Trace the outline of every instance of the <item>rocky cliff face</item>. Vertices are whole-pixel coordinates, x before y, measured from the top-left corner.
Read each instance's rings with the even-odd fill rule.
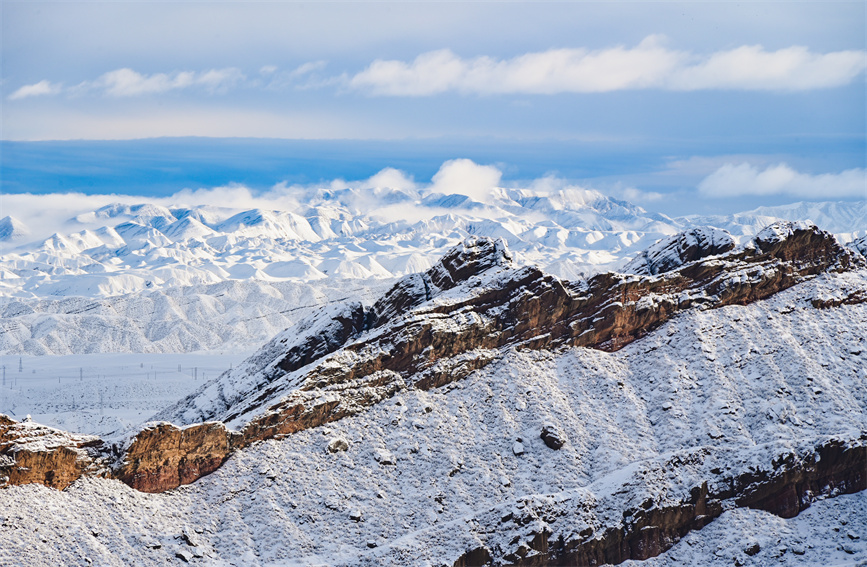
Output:
[[[103,442],[95,436],[72,434],[34,423],[30,421],[17,422],[0,413],[0,486],[16,485],[38,483],[60,490],[64,489],[86,472],[99,475],[101,471],[100,462],[104,461]]]
[[[249,364],[223,376],[159,416],[182,423],[190,418],[220,421],[179,428],[165,422],[143,430],[130,441],[114,472],[119,479],[142,491],[159,492],[183,485],[215,470],[234,451],[256,441],[282,436],[354,415],[406,388],[431,389],[457,381],[494,360],[504,347],[520,349],[554,349],[571,345],[614,351],[653,330],[679,311],[749,303],[772,295],[817,274],[865,267],[865,259],[813,225],[780,222],[760,232],[750,244],[737,250],[720,231],[695,231],[664,241],[642,257],[647,275],[604,273],[581,282],[564,282],[533,267],[516,268],[502,242],[475,238],[454,249],[426,273],[405,277],[369,309],[356,302],[324,311],[324,315],[277,337]],[[57,445],[52,456],[61,468],[49,480],[52,459],[33,468],[41,473],[8,475],[12,484],[36,481],[62,488],[88,468],[71,457],[85,441],[73,440]],[[222,422],[238,425],[239,431],[231,431]]]
[[[623,272],[644,275],[655,275],[675,269],[687,263],[699,260],[707,257],[726,253],[735,248],[735,242],[731,235],[724,230],[708,227],[698,227],[663,239],[639,254],[623,268]]]
[[[383,321],[385,313],[397,313],[415,304],[419,307],[351,339],[341,349],[310,368],[294,383],[298,385],[278,404],[266,405],[281,393],[280,381],[275,379],[262,396],[229,414],[230,420],[266,407],[265,411],[249,420],[243,428],[244,439],[254,440],[288,433],[351,415],[405,387],[429,389],[456,381],[493,360],[502,347],[541,349],[581,346],[613,351],[650,332],[680,310],[748,303],[768,297],[822,271],[843,271],[864,265],[864,260],[838,244],[832,236],[812,226],[789,224],[772,226],[761,232],[750,246],[719,255],[696,251],[699,256],[712,258],[683,265],[677,269],[650,278],[609,272],[577,283],[564,282],[533,267],[513,268],[503,250],[487,240],[470,241],[460,250],[450,252],[442,263],[423,275],[402,280],[376,305],[373,321]],[[490,259],[455,269],[457,256],[477,258],[483,254],[464,251],[478,246]],[[453,279],[436,275],[443,272],[463,274],[467,279],[461,286],[445,291],[436,284],[452,285]]]
[[[217,469],[226,459],[235,447],[233,442],[238,436],[228,431],[221,422],[207,422],[182,429],[168,423],[154,424],[138,433],[126,451],[120,466],[115,472],[115,476],[133,488],[145,492],[161,492],[168,486],[174,487],[189,483]]]

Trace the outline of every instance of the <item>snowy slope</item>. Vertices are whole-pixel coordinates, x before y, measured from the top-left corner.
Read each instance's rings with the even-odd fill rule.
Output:
[[[15,218],[10,216],[0,218],[0,242],[20,241],[28,237],[30,234],[28,227],[22,222]]]
[[[263,441],[235,454],[222,468],[190,485],[162,494],[141,494],[116,481],[86,478],[63,493],[32,485],[0,490],[0,548],[11,559],[31,565],[73,564],[148,565],[183,560],[210,565],[449,565],[480,543],[504,553],[520,549],[534,529],[569,535],[589,522],[598,529],[623,521],[623,507],[650,499],[656,506],[689,495],[690,488],[718,467],[734,474],[768,467],[780,454],[807,449],[829,438],[857,439],[867,422],[866,303],[819,309],[812,302],[867,289],[867,273],[861,272],[823,275],[751,305],[685,312],[650,334],[613,353],[575,347],[553,352],[503,349],[492,364],[451,385],[428,391],[407,389],[363,413],[280,440]],[[859,563],[867,558],[863,493],[820,502],[790,521],[751,510],[733,509],[650,564],[732,565],[735,557],[745,565],[809,565],[836,560]],[[559,427],[566,444],[555,452],[538,437],[545,422]],[[329,452],[326,447],[337,438],[346,441],[346,451]],[[745,552],[755,542],[761,547],[754,556]]]
[[[865,234],[867,230],[867,200],[850,202],[846,201],[832,202],[799,202],[786,205],[759,208],[749,211],[730,215],[710,216],[690,216],[678,218],[677,221],[685,224],[710,225],[727,230],[735,234],[752,235],[775,220],[810,221],[835,234],[844,242]]]
[[[447,248],[471,234],[505,238],[523,263],[538,263],[570,277],[604,268],[679,229],[679,225],[668,218],[591,191],[568,190],[553,194],[541,194],[526,190],[499,190],[490,203],[477,203],[463,195],[420,194],[395,190],[373,194],[348,189],[334,192],[311,192],[305,205],[289,210],[241,210],[209,207],[169,208],[155,205],[111,205],[75,216],[49,238],[10,249],[0,259],[0,297],[41,298],[76,295],[96,298],[179,286],[242,280],[307,282],[322,278],[352,279],[391,278],[425,269]]]

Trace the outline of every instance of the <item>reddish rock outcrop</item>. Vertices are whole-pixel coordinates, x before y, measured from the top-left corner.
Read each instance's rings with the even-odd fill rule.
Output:
[[[863,259],[814,226],[781,223],[759,233],[752,247],[714,255],[731,247],[722,238],[688,239],[691,243],[708,241],[708,249],[682,251],[686,258],[697,257],[701,259],[655,277],[607,273],[576,283],[564,282],[533,267],[514,269],[505,246],[491,239],[475,238],[452,250],[427,273],[404,278],[366,313],[357,308],[334,321],[336,332],[310,338],[302,344],[310,347],[287,353],[279,364],[286,371],[302,368],[314,360],[322,360],[309,371],[302,385],[281,401],[268,407],[244,426],[238,441],[220,443],[229,449],[314,427],[354,414],[410,385],[423,389],[438,387],[462,378],[493,360],[502,346],[539,349],[565,346],[584,346],[613,351],[650,332],[680,310],[696,307],[709,308],[732,304],[745,304],[768,297],[822,271],[843,271],[865,264]],[[120,477],[151,489],[169,489],[200,472],[207,473],[221,459],[210,459],[205,467],[188,467],[186,474],[175,473],[176,463],[184,458],[179,452],[166,464],[165,459],[139,459],[127,465]],[[500,268],[500,277],[459,297],[422,304],[433,296],[492,269]],[[158,430],[130,445],[130,453],[146,455],[153,450],[144,440],[164,434]],[[278,386],[265,388],[243,411],[271,401]]]
[[[98,437],[86,435],[76,435],[34,423],[30,421],[17,422],[5,415],[0,414],[0,486],[38,483],[61,490],[67,487],[86,472],[99,473],[99,462],[102,456],[101,450],[103,443]]]
[[[145,492],[160,492],[191,482],[218,469],[236,447],[232,442],[239,435],[228,432],[223,422],[207,422],[182,429],[168,423],[154,424],[144,429],[135,436],[126,451],[120,466],[116,471],[115,476],[133,488]]]
[[[383,398],[362,393],[352,394],[353,383],[366,388],[368,378],[383,373],[401,376],[416,388],[429,389],[458,380],[493,360],[499,348],[510,345],[520,348],[549,349],[564,346],[582,346],[614,351],[652,331],[680,310],[697,307],[710,308],[734,304],[747,304],[767,297],[823,271],[843,271],[864,265],[864,260],[816,227],[780,223],[760,232],[752,247],[684,265],[678,269],[653,277],[606,273],[578,283],[564,282],[533,267],[503,271],[496,283],[471,290],[465,296],[421,306],[350,343],[309,371],[303,385],[290,398],[271,406],[244,428],[245,438],[264,438],[254,431],[260,427],[270,435],[295,431],[357,412],[358,405]],[[433,284],[453,285],[453,273],[471,277],[490,267],[510,265],[503,249],[495,246],[491,240],[476,239],[448,255],[445,261],[422,276]],[[392,298],[402,306],[421,304],[427,287],[420,284],[409,285],[405,279],[378,303],[375,313],[396,313],[384,300]],[[473,269],[455,267],[460,256],[471,258]],[[482,261],[474,246],[495,258]],[[340,388],[340,398],[330,398],[332,388]],[[317,395],[329,397],[329,403],[315,401]],[[357,409],[348,412],[346,404]]]
[[[843,271],[867,265],[864,258],[814,226],[781,222],[760,232],[751,246],[731,251],[727,239],[701,234],[671,239],[677,258],[666,262],[653,256],[654,272],[675,264],[677,268],[654,276],[605,273],[577,283],[564,282],[533,267],[515,269],[502,242],[476,237],[455,248],[429,271],[402,279],[369,310],[352,303],[280,356],[259,390],[222,416],[226,421],[248,415],[255,415],[238,433],[228,431],[222,423],[208,422],[181,428],[165,423],[148,427],[133,438],[115,471],[118,478],[138,489],[151,492],[167,490],[192,481],[217,469],[233,451],[256,441],[286,435],[358,413],[407,387],[432,389],[458,380],[495,359],[503,346],[538,349],[578,346],[614,351],[655,329],[680,310],[749,303],[770,296],[811,276],[828,271]],[[272,403],[286,387],[279,379],[309,366],[303,376],[293,378],[292,390],[277,403]],[[51,463],[45,461],[43,481],[61,486],[69,475],[60,472],[48,479]],[[66,471],[71,454],[56,447],[57,466]]]

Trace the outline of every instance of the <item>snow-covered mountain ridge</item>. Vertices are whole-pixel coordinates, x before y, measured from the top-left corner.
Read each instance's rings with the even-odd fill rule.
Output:
[[[46,239],[6,249],[0,260],[0,298],[107,297],[166,288],[240,280],[308,282],[324,278],[351,279],[391,278],[426,270],[444,250],[471,235],[504,238],[521,264],[534,264],[559,277],[574,278],[616,267],[657,240],[688,228],[708,225],[729,231],[737,242],[754,236],[760,229],[777,220],[820,220],[819,225],[847,241],[864,235],[867,225],[867,202],[816,203],[765,209],[724,217],[686,217],[672,219],[602,195],[594,191],[575,188],[553,193],[514,189],[498,189],[485,204],[463,195],[425,194],[410,190],[384,189],[370,193],[352,189],[312,192],[304,203],[289,210],[243,210],[205,206],[170,208],[155,204],[111,205],[70,218],[62,229]],[[19,240],[28,228],[10,216],[2,220],[11,229]]]
[[[558,192],[498,189],[484,204],[462,195],[427,194],[413,190],[307,190],[305,205],[283,205],[288,210],[240,209],[203,206],[169,208],[157,204],[113,205],[75,215],[53,237],[8,249],[0,258],[0,353],[41,355],[104,352],[188,352],[214,350],[251,350],[326,302],[342,298],[348,289],[364,298],[374,297],[400,276],[425,271],[449,248],[472,234],[505,239],[519,264],[535,264],[557,277],[576,279],[618,267],[655,242],[691,228],[709,225],[728,231],[736,243],[745,242],[776,219],[805,220],[813,214],[829,225],[818,224],[846,243],[865,234],[867,202],[813,203],[721,217],[671,219],[592,191],[574,188]]]
[[[84,554],[104,564],[157,564],[177,558],[202,563],[373,565],[598,564],[654,555],[708,522],[731,522],[739,507],[752,506],[778,522],[813,505],[820,520],[797,519],[818,534],[830,508],[849,517],[840,538],[768,542],[763,536],[724,549],[729,564],[765,565],[782,559],[792,565],[816,563],[832,556],[860,561],[867,558],[864,542],[846,536],[864,529],[856,499],[828,505],[821,499],[864,489],[866,391],[863,361],[867,320],[867,270],[864,261],[823,233],[805,225],[777,225],[759,235],[750,245],[681,262],[673,270],[652,276],[600,275],[596,285],[562,284],[594,325],[591,334],[566,324],[573,338],[596,334],[589,347],[563,345],[536,333],[527,338],[510,325],[485,324],[509,313],[495,305],[525,306],[518,319],[582,321],[570,311],[550,312],[543,288],[509,288],[508,282],[533,282],[532,269],[515,267],[494,241],[460,249],[421,277],[407,278],[382,297],[406,309],[370,309],[361,321],[370,328],[348,338],[343,347],[296,370],[280,369],[273,381],[241,395],[246,408],[260,396],[294,412],[252,410],[264,420],[226,436],[226,429],[216,422],[177,428],[164,423],[149,428],[126,448],[125,464],[139,463],[142,483],[176,482],[216,464],[214,472],[189,485],[160,494],[142,494],[116,481],[83,477],[64,492],[19,485],[0,491],[0,500],[7,508],[0,530],[5,549],[30,562],[75,563]],[[248,362],[248,373],[262,377],[285,361],[285,354],[332,322],[340,323],[329,336],[355,321],[352,308],[332,309],[280,338]],[[383,351],[388,344],[413,344],[412,325],[419,325],[435,356],[454,338],[467,355],[441,368],[446,383],[425,385],[424,350],[417,359]],[[595,318],[607,305],[624,314],[644,312],[649,328],[629,341],[608,341],[605,334],[631,333]],[[277,436],[236,449],[223,464],[226,449],[248,433],[260,434],[271,428]],[[492,348],[473,348],[492,335],[518,339]],[[324,352],[341,341],[323,341],[294,352]],[[24,502],[50,505],[55,513],[37,517]],[[287,392],[267,390],[279,380],[302,396]],[[668,294],[685,302],[674,318]],[[392,388],[403,367],[409,370],[400,380],[416,386]],[[191,399],[217,399],[221,394],[202,391]],[[452,288],[446,282],[459,271],[465,278]],[[600,288],[612,302],[590,300]],[[656,325],[646,314],[666,312]],[[77,515],[82,506],[94,511],[85,519]],[[229,373],[210,385],[229,384]],[[462,365],[483,362],[476,370]]]

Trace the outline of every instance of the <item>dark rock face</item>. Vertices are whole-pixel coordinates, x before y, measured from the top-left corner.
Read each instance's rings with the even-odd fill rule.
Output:
[[[542,427],[540,436],[544,443],[550,448],[554,450],[558,450],[565,444],[565,437],[561,430],[555,425],[550,423],[546,423]]]
[[[235,448],[233,441],[239,435],[230,433],[221,422],[207,422],[182,429],[168,423],[162,423],[147,428],[138,433],[131,443],[115,476],[133,488],[145,492],[160,492],[191,482],[217,469]]]
[[[498,265],[508,265],[512,260],[511,255],[500,240],[485,238],[472,237],[460,245],[453,248],[433,267],[426,273],[433,285],[442,290],[452,289],[472,277]]]
[[[350,338],[358,334],[364,329],[365,317],[364,309],[360,303],[350,303],[343,311],[334,317],[326,329],[318,330],[317,334],[309,334],[304,342],[288,350],[278,366],[286,372],[294,371],[331,353],[343,346]]]
[[[863,256],[867,258],[867,236],[863,236],[860,238],[855,240],[849,244],[849,247]]]
[[[624,510],[621,522],[586,530],[567,539],[546,530],[529,535],[529,544],[517,544],[513,550],[503,550],[502,556],[494,557],[491,550],[484,547],[474,549],[458,560],[455,565],[469,565],[465,557],[479,557],[487,554],[489,564],[542,567],[567,565],[579,567],[621,563],[629,559],[642,560],[662,554],[691,530],[700,529],[722,513],[724,501],[738,506],[764,510],[788,518],[809,507],[814,499],[828,495],[858,492],[867,489],[867,436],[862,435],[860,439],[848,442],[832,440],[805,454],[787,454],[778,458],[766,469],[731,477],[718,476],[693,487],[688,498],[675,505],[660,507],[650,500],[632,510]],[[558,512],[549,511],[551,517],[539,518],[552,524],[556,523]],[[479,526],[479,531],[504,529],[499,526]],[[520,526],[526,519],[512,518]],[[721,490],[711,490],[708,486],[725,487]],[[679,466],[676,459],[667,466]]]
[[[367,329],[377,328],[429,300],[437,293],[451,289],[496,266],[510,267],[512,262],[511,255],[502,242],[487,238],[472,237],[449,251],[441,260],[425,273],[409,275],[403,278],[379,300],[372,307],[368,320]]]
[[[444,259],[420,278],[405,278],[384,296],[367,315],[355,308],[344,319],[338,319],[336,336],[349,338],[342,348],[335,339],[326,344],[331,353],[311,369],[300,387],[247,423],[230,447],[242,447],[259,440],[282,436],[351,416],[409,386],[428,390],[459,380],[493,360],[501,347],[549,349],[565,346],[580,346],[615,351],[653,330],[682,309],[750,303],[770,296],[822,271],[845,271],[866,263],[816,227],[781,223],[761,232],[755,247],[731,251],[706,262],[698,261],[653,278],[606,273],[578,283],[564,282],[533,267],[504,270],[495,286],[479,287],[451,301],[421,305],[430,293],[455,286],[458,277],[472,277],[496,266],[509,267],[509,258],[502,245],[490,239],[473,239],[449,252]],[[303,367],[323,352],[321,339],[311,338],[315,356],[301,349],[284,357],[281,366],[286,369]],[[146,461],[134,473],[166,480],[165,489],[172,488],[174,463],[164,475],[160,463]],[[368,333],[354,334],[365,319]],[[267,389],[259,398],[263,404],[271,399]],[[400,315],[411,305],[418,305],[409,316]]]

